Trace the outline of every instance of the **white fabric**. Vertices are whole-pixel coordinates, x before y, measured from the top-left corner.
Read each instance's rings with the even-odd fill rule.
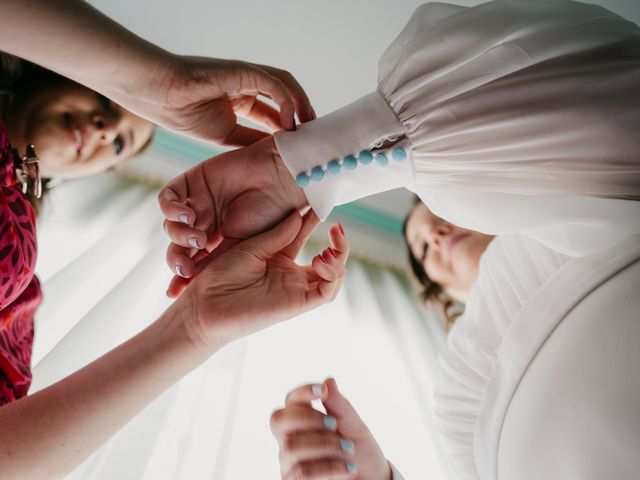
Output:
[[[487,385],[494,371],[497,354],[503,337],[510,326],[512,320],[537,291],[568,261],[569,257],[561,255],[533,240],[521,235],[504,235],[496,238],[489,246],[481,258],[478,278],[470,293],[464,315],[456,321],[448,336],[448,349],[441,357],[441,377],[436,390],[436,413],[440,429],[445,439],[445,447],[459,478],[476,479],[478,475],[474,453],[474,435],[476,431],[480,408],[486,395]]]
[[[640,28],[597,6],[567,1],[504,1],[466,8],[441,4],[423,4],[380,60],[379,91],[403,125],[409,141],[415,185],[410,186],[436,214],[460,226],[493,234],[523,233],[569,256],[592,254],[640,231],[640,187],[640,168],[638,164],[640,109],[636,86],[640,83]],[[345,139],[352,137],[354,152],[363,146],[363,133],[370,125],[378,139],[397,134],[395,127],[385,134],[379,127],[388,123],[373,115],[359,115],[357,106],[344,110],[354,114],[350,121],[341,117],[340,149],[330,151],[335,133],[320,119],[312,137],[305,134],[306,152],[289,148],[298,132],[280,133],[279,151],[294,176],[314,165],[323,165],[345,153]],[[379,191],[381,182],[392,188],[398,184],[387,177],[384,168],[358,165],[358,181],[349,183],[350,173],[327,177],[307,187],[312,207],[324,215],[340,198],[336,190],[350,190],[341,196],[352,200]]]

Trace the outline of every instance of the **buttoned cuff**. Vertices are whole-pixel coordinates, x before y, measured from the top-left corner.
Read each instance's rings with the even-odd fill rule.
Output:
[[[413,184],[414,180],[409,142],[405,136],[405,128],[380,94],[374,91],[351,104],[316,120],[300,125],[294,132],[279,132],[274,135],[276,146],[284,163],[299,186],[303,188],[309,204],[319,218],[324,221],[335,206],[350,202],[377,193]],[[381,148],[390,143],[391,148]]]

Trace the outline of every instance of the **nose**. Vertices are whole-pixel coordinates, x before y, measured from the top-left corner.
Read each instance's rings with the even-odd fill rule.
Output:
[[[113,142],[119,133],[119,119],[112,115],[108,115],[97,113],[92,116],[92,123],[99,138],[99,143],[104,144],[109,144]]]
[[[452,226],[445,222],[443,222],[438,224],[431,227],[427,233],[427,242],[430,248],[435,249],[439,249],[443,246],[445,238],[452,233]]]

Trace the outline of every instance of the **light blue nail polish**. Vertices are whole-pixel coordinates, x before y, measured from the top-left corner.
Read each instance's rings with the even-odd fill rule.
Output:
[[[347,470],[350,474],[356,474],[357,472],[357,468],[354,462],[348,462],[344,464]]]
[[[189,237],[188,240],[188,242],[191,247],[199,249],[200,247],[198,241],[196,237]]]
[[[314,384],[312,385],[311,386],[312,392],[314,396],[319,397],[322,395],[322,384]]]
[[[330,415],[325,415],[323,419],[324,427],[330,430],[335,430],[337,427],[337,422],[336,418]]]
[[[187,214],[183,213],[179,215],[179,219],[182,223],[187,224],[189,224],[189,218]]]
[[[352,453],[354,453],[355,444],[350,440],[342,439],[340,441],[340,446],[343,452],[351,454]]]

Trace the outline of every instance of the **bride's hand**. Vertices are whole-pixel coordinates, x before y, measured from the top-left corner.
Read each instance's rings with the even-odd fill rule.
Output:
[[[178,300],[191,313],[185,321],[190,338],[208,349],[219,347],[237,339],[314,308],[333,299],[341,286],[346,262],[350,248],[341,226],[336,223],[329,228],[330,247],[314,257],[310,265],[302,266],[295,264],[295,258],[319,221],[311,211],[303,218],[295,211],[273,229],[244,241],[223,252],[218,249],[200,259],[196,266],[196,275]]]

